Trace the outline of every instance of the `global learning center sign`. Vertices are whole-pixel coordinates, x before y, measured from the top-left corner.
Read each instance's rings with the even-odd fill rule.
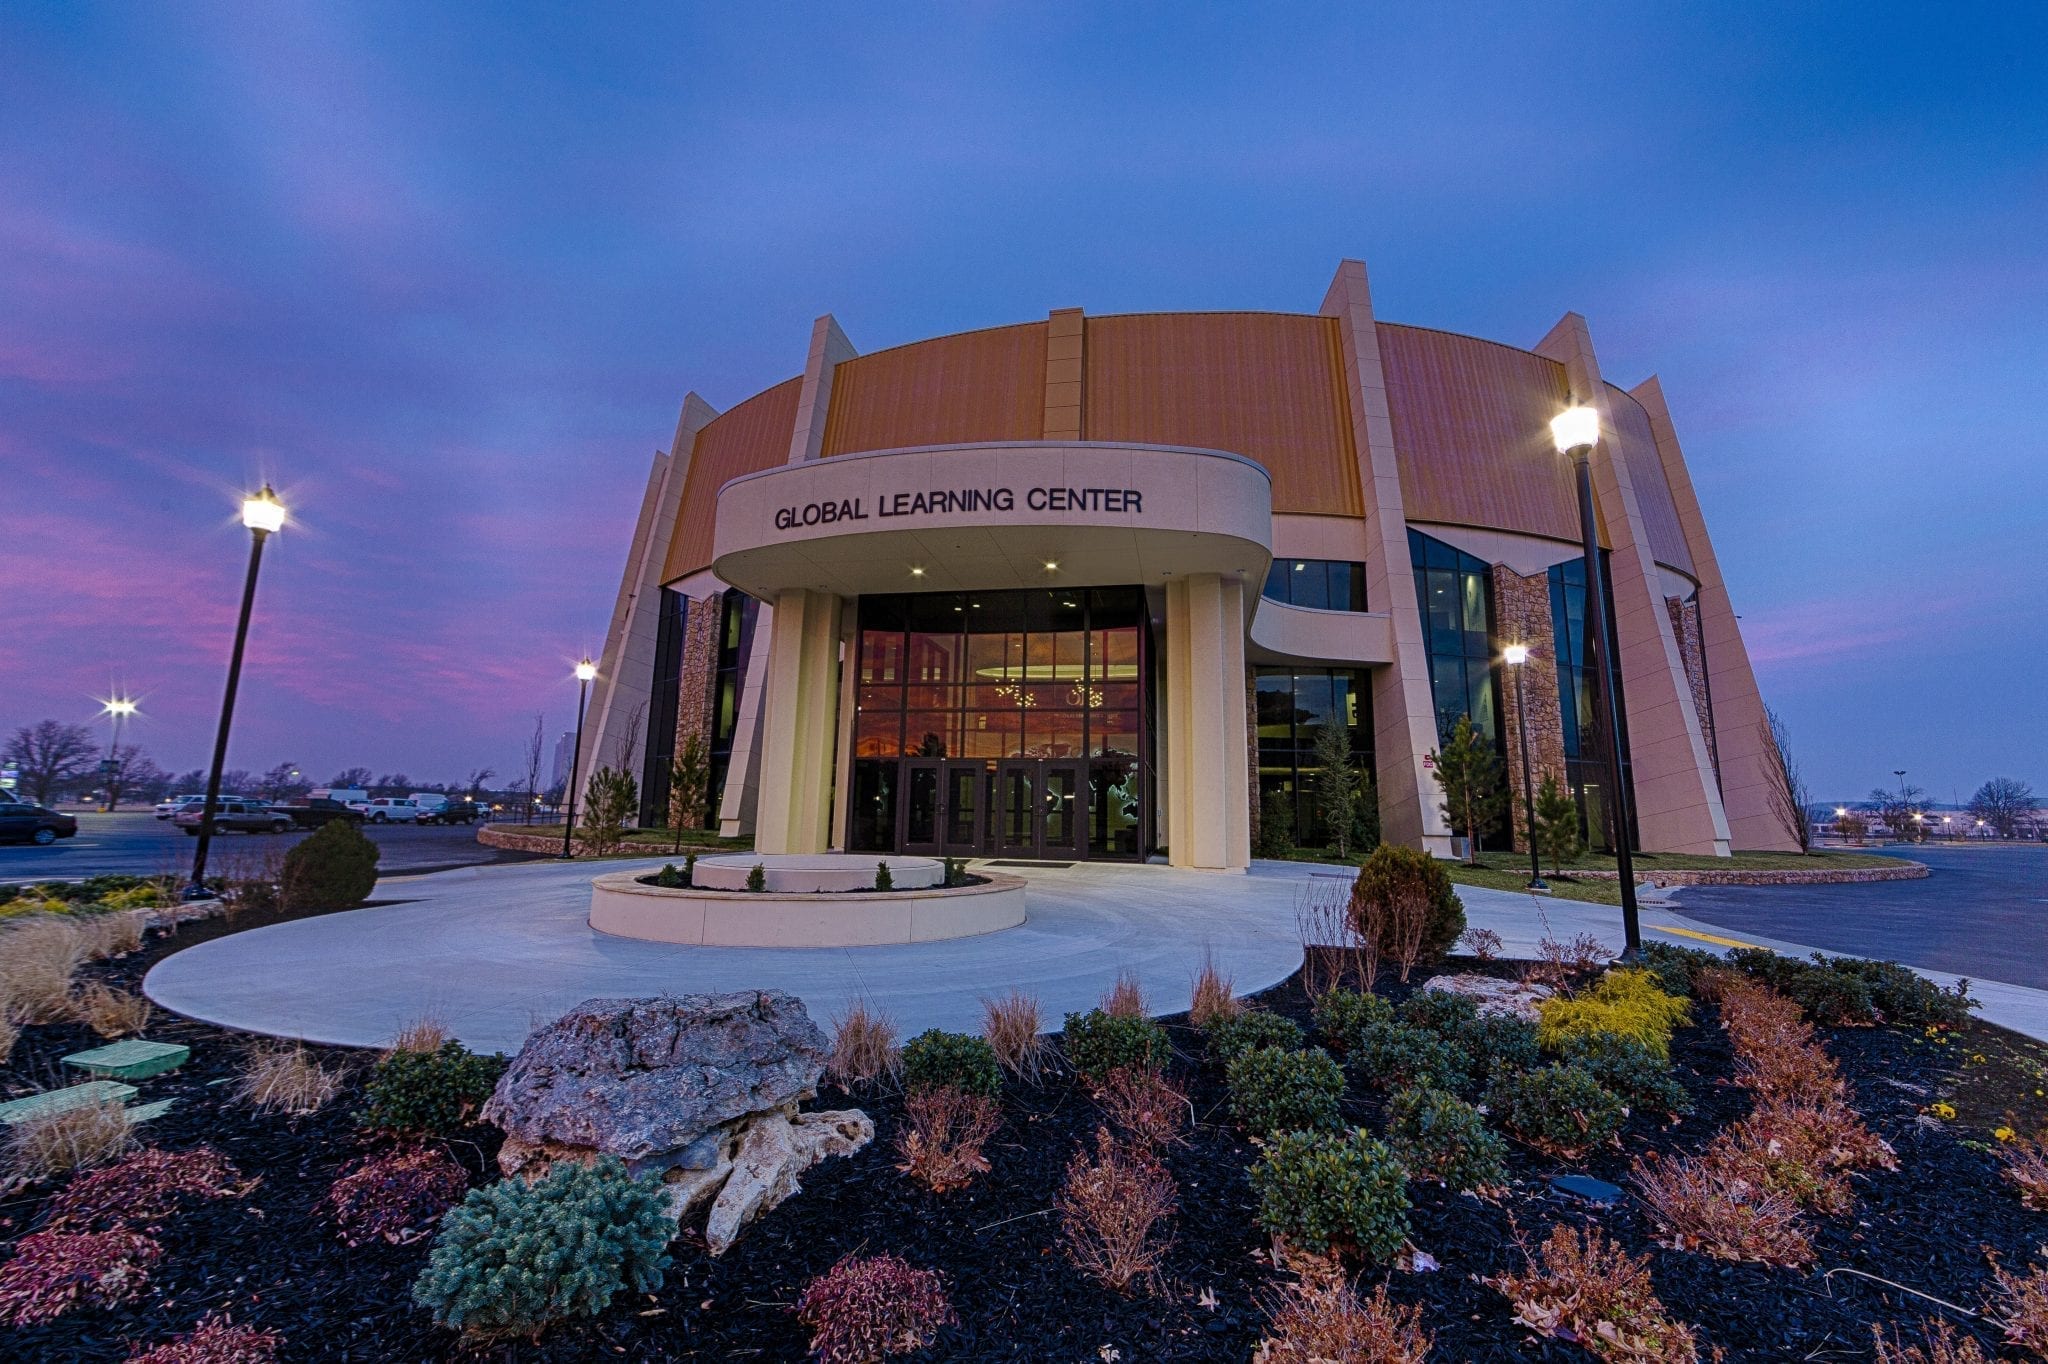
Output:
[[[778,530],[905,517],[1016,512],[1020,501],[1018,490],[1010,487],[981,487],[883,493],[874,497],[872,507],[866,495],[778,508],[773,519]],[[1025,511],[1040,513],[1072,512],[1142,516],[1143,492],[1130,488],[1035,486],[1023,489],[1021,501]]]

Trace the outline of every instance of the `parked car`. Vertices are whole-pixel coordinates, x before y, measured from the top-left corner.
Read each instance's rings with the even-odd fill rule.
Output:
[[[172,817],[182,805],[193,802],[200,802],[204,800],[204,793],[172,795],[156,803],[153,816],[158,819],[167,819]]]
[[[58,839],[76,836],[78,826],[76,818],[34,803],[18,799],[7,793],[0,793],[0,842],[27,842],[42,846],[54,843]]]
[[[287,814],[295,826],[306,829],[316,829],[326,824],[339,820],[360,826],[367,820],[364,814],[347,803],[324,797],[310,797],[274,808]]]
[[[411,798],[419,808],[418,822],[444,824],[474,824],[478,819],[488,819],[488,808],[467,799],[454,799],[438,793],[414,793]]]
[[[369,791],[359,787],[347,787],[345,788],[313,788],[308,793],[308,797],[316,799],[324,798],[350,805],[367,804],[371,798]]]
[[[412,798],[377,798],[366,802],[355,803],[351,806],[363,814],[371,824],[420,822],[420,808]]]
[[[283,833],[291,830],[295,824],[291,816],[261,800],[238,797],[223,797],[216,801],[212,831],[217,834],[230,831]],[[171,818],[188,836],[197,836],[203,821],[204,799],[181,807]]]

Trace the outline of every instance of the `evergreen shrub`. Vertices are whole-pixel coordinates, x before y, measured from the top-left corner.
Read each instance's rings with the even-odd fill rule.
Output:
[[[1439,1089],[1424,1087],[1398,1091],[1387,1107],[1387,1134],[1391,1147],[1412,1176],[1435,1179],[1456,1192],[1494,1187],[1504,1184],[1505,1141],[1486,1127],[1483,1119],[1475,1107]]]
[[[912,1094],[939,1088],[953,1088],[969,1094],[998,1097],[1003,1086],[996,1052],[984,1038],[932,1029],[912,1038],[902,1049],[901,1071],[905,1091]]]
[[[451,1038],[434,1051],[395,1051],[380,1059],[365,1086],[366,1107],[357,1114],[358,1124],[366,1128],[397,1134],[439,1136],[455,1132],[489,1098],[508,1061],[502,1054],[476,1055]]]
[[[1374,1263],[1387,1264],[1399,1253],[1409,1234],[1407,1172],[1389,1147],[1361,1130],[1290,1132],[1272,1138],[1250,1173],[1251,1186],[1260,1203],[1259,1218],[1265,1229],[1312,1253],[1354,1253]]]
[[[1347,1059],[1374,1087],[1390,1090],[1425,1084],[1455,1092],[1470,1085],[1472,1062],[1461,1046],[1418,1027],[1396,1021],[1367,1025],[1359,1035],[1358,1044]]]
[[[1257,1047],[1276,1047],[1288,1050],[1300,1049],[1304,1040],[1302,1029],[1291,1020],[1264,1009],[1244,1008],[1233,1017],[1214,1019],[1203,1031],[1207,1057],[1214,1064],[1225,1068],[1242,1053]]]
[[[1346,1085],[1342,1068],[1321,1048],[1292,1051],[1264,1045],[1242,1052],[1229,1063],[1226,1074],[1233,1116],[1250,1133],[1263,1137],[1283,1132],[1335,1127],[1338,1123],[1338,1106]]]
[[[1691,1101],[1671,1072],[1671,1066],[1636,1039],[1614,1033],[1598,1032],[1567,1036],[1557,1048],[1561,1060],[1584,1068],[1602,1085],[1622,1097],[1631,1108],[1677,1116],[1693,1111]]]
[[[1538,1041],[1545,1050],[1555,1052],[1567,1037],[1596,1032],[1609,1032],[1636,1039],[1661,1059],[1668,1057],[1669,1034],[1677,1026],[1691,1021],[1687,1001],[1662,990],[1659,977],[1648,969],[1614,968],[1606,972],[1591,988],[1573,996],[1556,995],[1539,1005]]]
[[[367,899],[374,887],[379,856],[377,845],[351,822],[334,819],[285,852],[281,883],[284,909],[343,909],[355,907]]]
[[[1338,987],[1331,989],[1315,1002],[1313,1016],[1318,1033],[1331,1049],[1341,1055],[1349,1055],[1357,1048],[1363,1029],[1372,1024],[1392,1022],[1394,1015],[1393,1006],[1381,996]]]
[[[1147,1017],[1111,1015],[1098,1008],[1085,1013],[1066,1014],[1062,1034],[1066,1058],[1084,1078],[1099,1082],[1115,1069],[1132,1066],[1161,1070],[1171,1057],[1171,1044],[1164,1029]]]
[[[1564,1158],[1577,1158],[1613,1137],[1625,1117],[1623,1101],[1580,1065],[1552,1065],[1499,1077],[1488,1088],[1485,1100],[1490,1114],[1511,1132],[1536,1149]]]

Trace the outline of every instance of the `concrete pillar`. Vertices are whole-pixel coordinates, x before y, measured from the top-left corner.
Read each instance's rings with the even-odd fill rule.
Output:
[[[1533,350],[1565,366],[1573,402],[1593,408],[1600,418],[1600,437],[1591,459],[1595,499],[1611,552],[1612,592],[1638,834],[1645,851],[1724,856],[1730,853],[1730,832],[1661,588],[1661,581],[1628,464],[1618,455],[1618,428],[1583,316],[1569,312]]]
[[[1706,693],[1713,720],[1714,750],[1718,756],[1721,796],[1733,847],[1746,850],[1797,851],[1797,843],[1773,811],[1769,795],[1772,767],[1764,742],[1764,707],[1752,668],[1659,381],[1653,376],[1629,392],[1646,410],[1698,580],[1697,611],[1700,645],[1705,661]]]
[[[1320,311],[1338,320],[1354,446],[1365,513],[1368,608],[1389,613],[1394,643],[1394,663],[1371,671],[1375,755],[1383,839],[1451,857],[1450,830],[1441,812],[1441,792],[1423,760],[1439,745],[1427,658],[1407,541],[1407,528],[1389,408],[1367,275],[1361,261],[1342,261]]]
[[[826,314],[815,320],[787,462],[793,464],[820,458],[829,408],[834,371],[839,364],[856,356],[857,352],[831,314]]]
[[[1214,574],[1197,574],[1167,582],[1166,652],[1168,853],[1171,865],[1205,870],[1245,871],[1251,858],[1245,743],[1244,583]]]
[[[779,592],[772,617],[770,647],[763,681],[755,828],[755,847],[763,853],[813,853],[827,850],[839,698],[838,657],[841,599],[835,595],[794,588]]]

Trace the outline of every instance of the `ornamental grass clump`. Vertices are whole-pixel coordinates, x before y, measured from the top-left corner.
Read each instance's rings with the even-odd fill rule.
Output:
[[[1888,1340],[1881,1326],[1873,1326],[1874,1348],[1873,1357],[1877,1364],[1991,1364],[1974,1337],[1960,1334],[1946,1321],[1931,1318],[1923,1327],[1924,1347],[1907,1344],[1895,1332]]]
[[[1182,1131],[1192,1115],[1187,1095],[1157,1071],[1141,1067],[1123,1067],[1112,1071],[1095,1087],[1094,1098],[1119,1133],[1128,1140],[1153,1148],[1182,1142]]]
[[[912,1090],[906,1101],[908,1125],[898,1138],[898,1152],[904,1158],[896,1167],[937,1194],[965,1187],[990,1167],[983,1150],[1001,1122],[1001,1110],[997,1099],[946,1085]]]
[[[482,1056],[469,1052],[459,1041],[449,1040],[433,1052],[394,1052],[379,1061],[365,1086],[366,1107],[356,1115],[359,1126],[396,1135],[435,1136],[448,1135],[463,1126],[491,1094],[507,1063],[501,1054]]]
[[[124,1227],[101,1232],[40,1231],[23,1237],[14,1245],[12,1256],[0,1268],[0,1326],[27,1327],[56,1319],[81,1301],[107,1308],[137,1298],[163,1251],[156,1239]]]
[[[1065,1016],[1062,1037],[1067,1060],[1085,1080],[1099,1081],[1113,1070],[1130,1065],[1162,1070],[1171,1058],[1171,1043],[1164,1029],[1144,1016],[1117,1016],[1098,1008],[1085,1014],[1070,1013]]]
[[[14,1023],[39,1024],[61,1021],[71,1014],[73,980],[88,956],[89,944],[84,931],[64,917],[38,915],[26,918],[0,929],[0,1004]]]
[[[1251,1187],[1260,1204],[1259,1221],[1269,1233],[1309,1252],[1357,1256],[1374,1263],[1391,1263],[1408,1239],[1407,1171],[1389,1147],[1361,1130],[1288,1132],[1272,1138],[1250,1172]]]
[[[1357,1047],[1364,1030],[1370,1025],[1394,1022],[1394,1008],[1388,1001],[1378,995],[1337,987],[1326,992],[1314,1002],[1313,1019],[1318,1035],[1334,1053],[1349,1057]]]
[[[431,1234],[442,1215],[465,1196],[468,1188],[467,1171],[444,1150],[425,1146],[370,1155],[346,1166],[321,1201],[321,1208],[335,1225],[339,1239],[351,1248],[378,1241],[396,1245],[409,1244]]]
[[[114,1039],[139,1033],[146,1029],[153,1015],[153,1007],[147,998],[96,981],[89,983],[77,993],[72,1004],[72,1013],[102,1038]]]
[[[882,1086],[896,1080],[902,1065],[896,1023],[885,1011],[856,998],[835,1025],[832,1043],[825,1065],[826,1074],[848,1093]]]
[[[677,1227],[657,1184],[633,1179],[615,1157],[602,1157],[590,1166],[561,1161],[534,1184],[509,1179],[472,1192],[443,1218],[427,1264],[413,1286],[413,1298],[441,1323],[482,1341],[521,1335],[536,1338],[553,1322],[601,1313],[621,1289],[650,1294],[660,1287],[670,1260],[665,1250]]]
[[[151,1147],[133,1152],[113,1164],[77,1176],[45,1205],[43,1230],[70,1232],[104,1231],[130,1225],[147,1227],[168,1217],[189,1200],[241,1197],[255,1185],[244,1181],[236,1165],[212,1147],[202,1146],[174,1152]]]
[[[1127,970],[1120,970],[1109,991],[1104,994],[1101,1003],[1102,1011],[1115,1018],[1143,1018],[1149,1016],[1149,1009],[1140,984],[1135,975]]]
[[[983,1036],[994,1051],[1000,1066],[1011,1076],[1028,1084],[1037,1084],[1049,1044],[1041,1034],[1041,1010],[1036,998],[1014,990],[1002,999],[983,999]]]
[[[236,1096],[262,1111],[302,1116],[318,1111],[338,1093],[343,1077],[341,1069],[322,1066],[300,1043],[263,1042],[252,1047],[235,1089]]]
[[[1253,1364],[1426,1364],[1434,1340],[1422,1327],[1422,1305],[1394,1305],[1382,1283],[1369,1298],[1361,1299],[1340,1265],[1324,1257],[1297,1255],[1289,1259],[1300,1264],[1299,1277],[1281,1288],[1267,1303],[1268,1330],[1254,1351]]]
[[[1330,1055],[1319,1048],[1289,1051],[1276,1047],[1258,1047],[1242,1053],[1225,1070],[1233,1118],[1253,1136],[1337,1127],[1339,1120],[1339,1104],[1345,1088],[1344,1071]]]
[[[937,1272],[917,1269],[898,1257],[887,1253],[863,1258],[850,1253],[805,1287],[794,1308],[799,1321],[811,1331],[810,1357],[819,1364],[875,1364],[889,1356],[913,1353],[932,1344],[941,1328],[958,1321]]]
[[[1346,1060],[1375,1088],[1390,1090],[1426,1085],[1453,1092],[1465,1089],[1471,1082],[1472,1060],[1461,1047],[1422,1028],[1396,1021],[1368,1025],[1362,1030]]]
[[[2037,1139],[2017,1138],[1999,1151],[2003,1178],[2017,1189],[2022,1205],[2036,1212],[2048,1212],[2048,1149]]]
[[[1668,1059],[1659,1057],[1637,1039],[1616,1033],[1596,1032],[1566,1036],[1557,1049],[1560,1060],[1583,1067],[1604,1086],[1622,1097],[1631,1109],[1674,1116],[1690,1113],[1693,1107],[1689,1096],[1673,1075]]]
[[[284,1343],[283,1335],[234,1324],[224,1316],[208,1316],[194,1330],[150,1349],[130,1356],[126,1364],[272,1364]]]
[[[948,1088],[993,1099],[1000,1095],[1003,1080],[994,1049],[983,1038],[933,1029],[917,1035],[902,1050],[902,1077],[906,1093],[915,1094],[929,1089]]]
[[[1243,1007],[1234,994],[1232,978],[1220,970],[1211,953],[1205,952],[1200,968],[1193,981],[1189,1020],[1196,1028],[1206,1030],[1213,1024],[1235,1017]]]
[[[1691,1330],[1670,1318],[1656,1295],[1648,1271],[1648,1257],[1631,1257],[1594,1226],[1579,1228],[1560,1222],[1533,1255],[1524,1247],[1526,1262],[1523,1272],[1486,1280],[1513,1303],[1516,1322],[1543,1336],[1574,1340],[1597,1358],[1619,1364],[1694,1364],[1699,1355]]]
[[[1390,1100],[1387,1111],[1387,1139],[1411,1177],[1434,1180],[1457,1192],[1495,1190],[1506,1184],[1504,1139],[1487,1128],[1476,1107],[1438,1089],[1420,1088],[1400,1091]]]
[[[1655,973],[1644,969],[1611,968],[1589,989],[1572,996],[1557,995],[1539,1004],[1538,1043],[1545,1051],[1557,1052],[1567,1038],[1604,1031],[1638,1041],[1659,1059],[1668,1059],[1670,1035],[1674,1028],[1690,1021],[1687,1000],[1664,992]]]
[[[1288,1050],[1298,1050],[1305,1041],[1302,1029],[1290,1019],[1264,1009],[1247,1006],[1231,1017],[1214,1021],[1203,1030],[1206,1057],[1215,1067],[1224,1068],[1244,1052],[1261,1047],[1277,1047]]]
[[[1177,1185],[1148,1145],[1118,1143],[1106,1129],[1097,1129],[1094,1157],[1084,1148],[1075,1153],[1056,1201],[1069,1258],[1093,1278],[1117,1292],[1152,1283],[1173,1239],[1161,1226],[1177,1209]]]
[[[40,1113],[15,1122],[7,1130],[7,1171],[25,1178],[48,1178],[67,1171],[101,1165],[126,1152],[133,1144],[133,1120],[120,1100],[83,1104],[62,1111]]]
[[[1789,1268],[1803,1267],[1813,1259],[1812,1243],[1801,1221],[1796,1199],[1761,1182],[1742,1162],[1725,1152],[1694,1157],[1663,1158],[1649,1152],[1635,1162],[1630,1176],[1659,1230],[1659,1244],[1731,1262],[1750,1262]]]
[[[1485,1096],[1488,1112],[1506,1129],[1530,1147],[1562,1159],[1578,1159],[1615,1137],[1626,1114],[1622,1100],[1580,1066],[1554,1064],[1529,1071],[1501,1076],[1490,1085]]]

